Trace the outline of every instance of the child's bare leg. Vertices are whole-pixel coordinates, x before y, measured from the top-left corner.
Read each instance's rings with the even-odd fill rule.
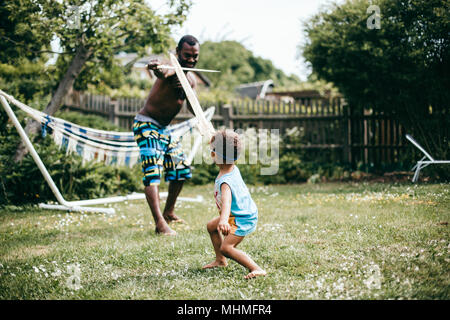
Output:
[[[207,224],[207,229],[210,235],[216,256],[216,260],[202,267],[205,269],[223,266],[227,266],[227,264],[226,257],[221,253],[220,248],[222,244],[222,238],[218,231],[217,232],[217,227],[220,217],[216,217]]]
[[[235,247],[245,238],[230,234],[225,237],[220,248],[220,252],[226,257],[230,258],[234,260],[245,267],[251,271],[245,278],[248,279],[259,276],[265,276],[266,272],[261,268],[246,254],[242,251]]]

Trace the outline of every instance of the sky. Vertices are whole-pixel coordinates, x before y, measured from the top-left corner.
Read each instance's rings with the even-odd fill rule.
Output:
[[[235,40],[240,42],[256,56],[271,60],[276,67],[284,71],[287,75],[294,74],[304,81],[310,72],[299,54],[298,46],[304,42],[303,23],[320,10],[321,6],[328,4],[331,0],[192,0],[193,4],[182,27],[174,29],[173,36],[176,41],[185,34],[191,34],[197,37],[201,43],[207,40],[217,41],[226,40]],[[149,0],[153,9],[157,9],[157,12],[163,12],[167,9],[165,0]]]

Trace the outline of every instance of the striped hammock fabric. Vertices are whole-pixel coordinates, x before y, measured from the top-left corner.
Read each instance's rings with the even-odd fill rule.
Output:
[[[78,153],[83,159],[83,161],[101,161],[108,165],[123,165],[131,167],[140,161],[140,150],[136,143],[132,132],[119,132],[99,130],[81,126],[59,118],[51,116],[28,106],[22,103],[11,96],[0,90],[0,94],[27,114],[42,125],[42,132],[43,136],[50,134],[57,145],[66,151],[66,153]],[[183,122],[168,126],[168,129],[173,138],[179,140],[188,132],[192,132],[193,128],[199,123],[195,117]],[[210,107],[205,113],[205,117],[211,119],[214,113],[214,107]]]

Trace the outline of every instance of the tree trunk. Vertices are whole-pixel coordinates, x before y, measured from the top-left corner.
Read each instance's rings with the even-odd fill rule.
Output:
[[[88,49],[82,45],[77,48],[77,50],[67,70],[59,84],[49,103],[43,112],[52,115],[59,109],[63,102],[63,100],[70,89],[73,85],[76,78],[77,78],[86,62],[92,54],[92,50]],[[33,120],[28,120],[25,130],[28,135],[37,134],[41,124]],[[22,141],[16,151],[14,159],[17,162],[21,161],[28,151]]]

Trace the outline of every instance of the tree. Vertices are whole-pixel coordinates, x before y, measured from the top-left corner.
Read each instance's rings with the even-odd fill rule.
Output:
[[[15,8],[14,1],[9,0],[0,2],[0,86],[4,91],[26,101],[30,100],[36,92],[44,92],[49,90],[54,83],[51,74],[54,70],[45,67],[45,62],[49,59],[51,32],[36,20],[35,16],[40,9],[37,3],[30,3],[22,8],[22,15],[18,15],[14,13]]]
[[[236,41],[222,41],[218,42],[206,41],[201,45],[199,64],[199,68],[204,68],[220,70],[220,73],[208,74],[208,78],[212,81],[213,86],[227,90],[231,90],[239,84],[272,79],[276,84],[281,86],[293,83],[299,83],[300,79],[294,75],[286,76],[283,71],[276,68],[271,61],[260,57],[256,57],[251,51],[247,49],[240,43]]]
[[[89,69],[85,77],[93,76],[99,68],[111,65],[114,55],[121,51],[143,54],[150,45],[154,52],[160,52],[168,47],[171,42],[170,33],[173,26],[182,24],[185,19],[189,5],[186,0],[171,0],[167,2],[173,11],[163,15],[159,15],[142,0],[62,0],[58,1],[50,0],[24,0],[22,1],[10,1],[8,5],[10,14],[8,18],[12,20],[22,17],[32,20],[34,24],[46,30],[51,30],[51,34],[60,40],[62,51],[57,64],[60,68],[58,84],[44,112],[51,115],[60,107],[65,96],[85,66],[89,63]],[[23,144],[16,154],[16,160],[22,159],[25,152]],[[32,133],[38,130],[38,123],[33,126],[27,125],[28,132]],[[30,7],[36,8],[36,4],[39,9],[30,11]],[[25,28],[32,25],[24,25]]]
[[[303,56],[311,65],[314,73],[322,79],[334,83],[354,109],[371,108],[378,111],[389,113],[398,118],[409,132],[414,132],[427,147],[441,157],[448,158],[450,122],[448,108],[450,93],[449,58],[450,2],[446,0],[406,0],[402,1],[380,0],[368,2],[361,0],[350,0],[341,5],[333,4],[326,10],[312,17],[304,26],[308,41],[302,46]],[[378,5],[381,14],[380,28],[369,28],[367,22],[374,12],[367,12],[369,4]],[[430,113],[441,115],[437,120],[423,121],[430,118]]]
[[[40,57],[50,47],[51,33],[46,27],[35,18],[40,10],[38,4],[34,2],[30,2],[25,5],[21,6],[21,15],[17,14],[17,1],[9,0],[0,2],[0,63],[16,63],[18,58],[25,58],[32,60]]]

